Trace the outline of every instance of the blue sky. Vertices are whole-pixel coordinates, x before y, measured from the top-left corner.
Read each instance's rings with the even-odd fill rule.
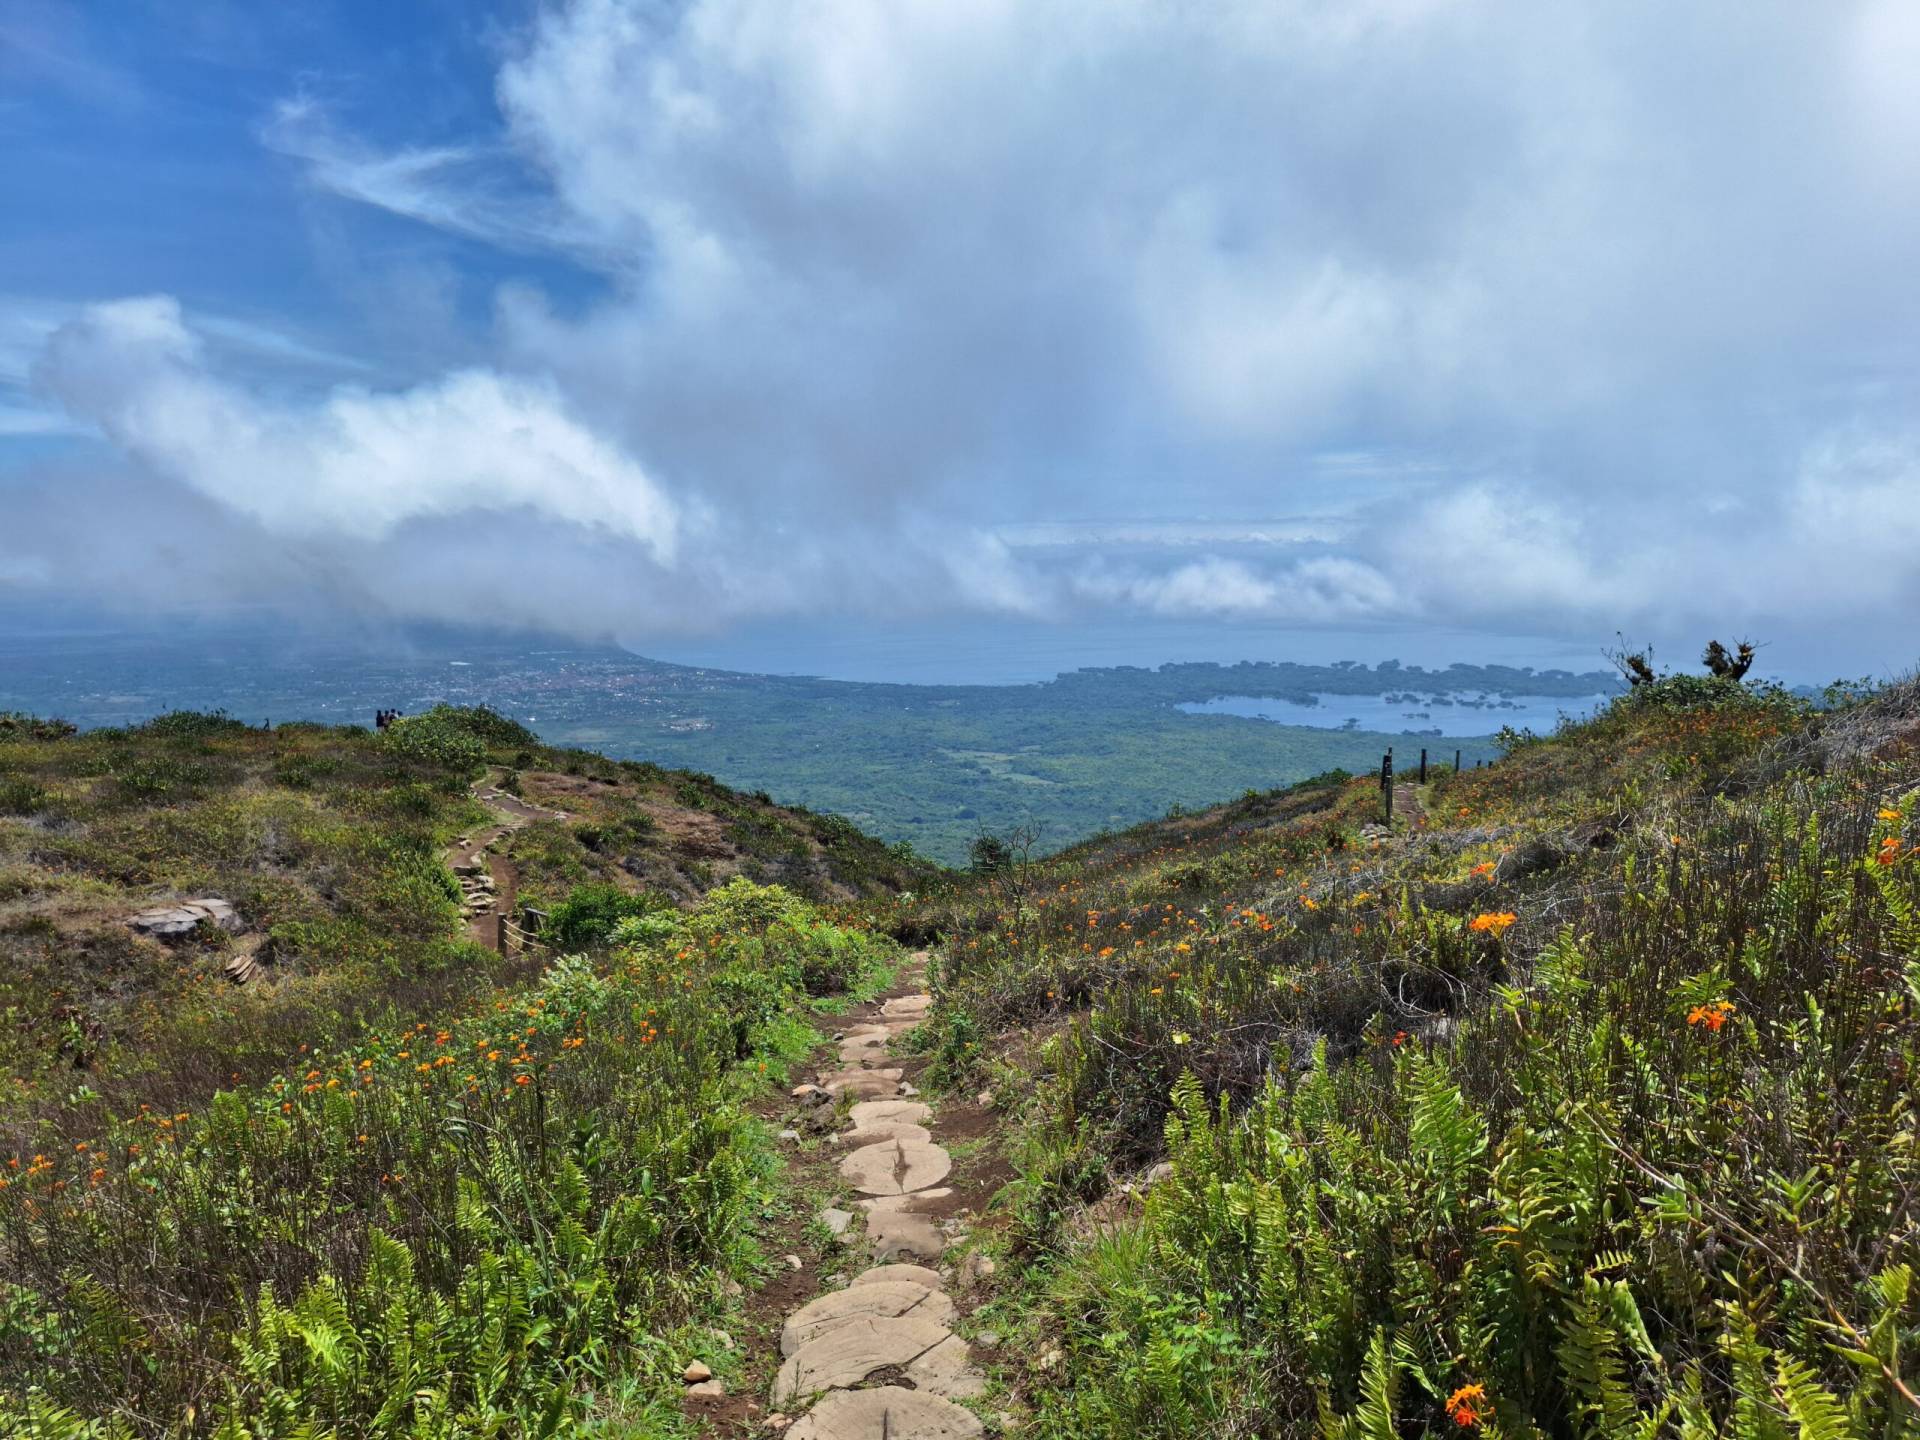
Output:
[[[14,4],[0,15],[0,392],[0,605],[455,620],[609,636],[684,654],[740,636],[1008,624],[1109,635],[1132,624],[1287,633],[1535,635],[1554,654],[1628,630],[1690,649],[1704,633],[1753,634],[1804,674],[1910,664],[1920,566],[1920,13],[1904,0],[1608,6],[1489,0],[1225,0],[1199,7],[1140,0],[573,0],[507,5]]]

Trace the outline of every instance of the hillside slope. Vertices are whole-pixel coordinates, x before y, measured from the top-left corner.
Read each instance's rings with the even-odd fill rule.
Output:
[[[1511,1436],[1910,1435],[1920,1429],[1920,1114],[1920,686],[1909,683],[1825,714],[1779,692],[1679,677],[1635,693],[1595,720],[1414,792],[1387,829],[1374,781],[1332,779],[1106,838],[1039,865],[1008,867],[971,898],[921,905],[921,923],[943,933],[932,1072],[960,1094],[991,1088],[1018,1172],[999,1225],[1005,1280],[986,1311],[1014,1335],[1000,1377],[1044,1436],[1387,1436],[1478,1428]]]
[[[0,1003],[11,1020],[0,1039],[1,1123],[24,1123],[70,1075],[103,1114],[132,1099],[173,1109],[195,1104],[217,1084],[278,1069],[290,1053],[388,1012],[408,1013],[525,970],[528,963],[495,954],[489,914],[463,922],[463,890],[448,866],[511,818],[490,854],[502,899],[551,911],[576,894],[600,895],[599,909],[690,904],[737,875],[831,905],[892,892],[925,878],[928,866],[863,835],[844,820],[779,807],[699,775],[543,746],[520,727],[482,710],[443,710],[406,720],[388,732],[294,724],[265,731],[209,714],[175,713],[133,729],[65,733],[63,727],[11,717],[0,723]],[[169,941],[140,934],[128,921],[149,908],[210,896],[233,907],[232,932],[210,924]]]

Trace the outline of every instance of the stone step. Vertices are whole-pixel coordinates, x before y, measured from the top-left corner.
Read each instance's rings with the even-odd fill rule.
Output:
[[[784,1361],[773,1385],[772,1402],[783,1406],[817,1392],[855,1388],[876,1372],[899,1367],[916,1390],[963,1399],[984,1389],[984,1378],[972,1368],[966,1343],[936,1321],[909,1318],[856,1320],[835,1328],[803,1345]]]
[[[897,1096],[902,1071],[896,1069],[852,1070],[839,1071],[822,1076],[819,1082],[821,1088],[832,1096],[851,1094],[866,1100]]]
[[[849,1117],[854,1127],[858,1128],[876,1121],[901,1120],[921,1125],[932,1118],[932,1109],[923,1102],[901,1099],[878,1099],[859,1102],[850,1107]]]
[[[857,1391],[837,1391],[827,1396],[785,1432],[787,1440],[898,1440],[976,1440],[985,1433],[982,1422],[961,1406],[938,1396],[893,1385]]]
[[[920,1284],[932,1289],[944,1289],[944,1281],[937,1271],[927,1267],[913,1264],[897,1263],[876,1265],[854,1277],[849,1284],[856,1286],[894,1281],[904,1281]]]
[[[954,1315],[954,1303],[944,1292],[913,1281],[896,1279],[855,1286],[821,1295],[791,1314],[781,1330],[780,1347],[783,1357],[791,1356],[808,1343],[844,1325],[867,1320],[911,1318],[947,1325]]]
[[[833,1143],[853,1150],[871,1144],[894,1140],[932,1144],[931,1132],[922,1125],[904,1121],[880,1120],[832,1136]]]
[[[933,1144],[897,1138],[858,1148],[840,1162],[839,1171],[856,1189],[869,1196],[906,1195],[936,1186],[952,1169],[951,1157],[944,1148]]]
[[[938,1260],[946,1248],[946,1239],[932,1219],[926,1216],[899,1211],[877,1211],[869,1215],[865,1232],[870,1255],[880,1265],[896,1262],[930,1262]]]

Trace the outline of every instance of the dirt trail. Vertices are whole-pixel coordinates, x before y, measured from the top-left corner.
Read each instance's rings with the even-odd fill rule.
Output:
[[[1395,785],[1393,813],[1396,821],[1404,820],[1410,825],[1416,825],[1425,819],[1425,809],[1419,792],[1421,788],[1409,775],[1408,782]]]
[[[470,794],[496,816],[499,823],[463,836],[447,853],[447,862],[461,885],[468,938],[491,949],[498,943],[498,915],[513,915],[517,901],[517,873],[510,860],[493,848],[501,838],[537,819],[568,820],[568,813],[533,805],[498,788],[505,772],[491,770],[471,787]]]
[[[855,1199],[823,1208],[813,1218],[835,1237],[833,1252],[855,1258],[854,1274],[840,1287],[822,1289],[817,1276],[797,1274],[781,1296],[765,1366],[778,1368],[764,1402],[725,1395],[718,1381],[692,1386],[690,1403],[713,1420],[795,1440],[970,1440],[987,1432],[974,1413],[956,1402],[984,1394],[987,1383],[968,1342],[953,1329],[966,1291],[993,1267],[970,1253],[954,1263],[953,1247],[964,1245],[981,1194],[979,1177],[958,1175],[944,1138],[978,1138],[977,1107],[954,1102],[935,1110],[903,1076],[915,1063],[893,1053],[895,1041],[919,1024],[933,1002],[920,986],[926,958],[921,952],[894,994],[845,1017],[834,1026],[838,1063],[792,1093],[804,1113],[830,1124],[844,1099],[852,1101],[830,1143],[830,1164]]]

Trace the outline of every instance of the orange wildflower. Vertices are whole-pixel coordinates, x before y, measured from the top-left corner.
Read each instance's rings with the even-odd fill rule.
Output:
[[[1725,999],[1696,1006],[1688,1013],[1687,1023],[1690,1027],[1703,1026],[1716,1033],[1722,1029],[1728,1018],[1738,1007]]]
[[[1469,927],[1473,932],[1490,934],[1496,938],[1500,937],[1517,919],[1515,912],[1483,912],[1471,921]]]
[[[1470,1384],[1456,1389],[1449,1397],[1445,1405],[1449,1415],[1456,1425],[1463,1427],[1472,1427],[1479,1422],[1485,1411],[1486,1392],[1484,1386],[1479,1384]]]

